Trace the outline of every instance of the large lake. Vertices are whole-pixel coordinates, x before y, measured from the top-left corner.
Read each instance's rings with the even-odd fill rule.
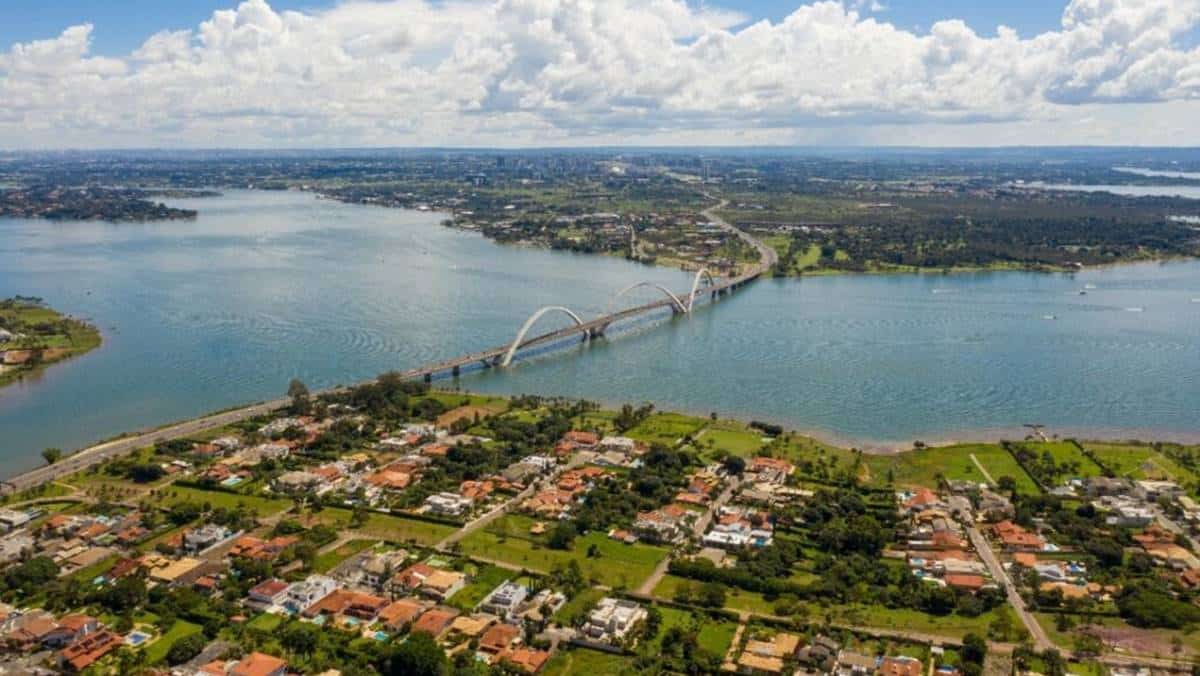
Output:
[[[438,214],[345,205],[298,193],[232,192],[220,198],[172,202],[201,210],[198,220],[143,225],[0,220],[0,295],[34,295],[101,326],[107,342],[98,352],[51,368],[35,380],[0,390],[0,475],[37,465],[44,446],[75,448],[118,433],[280,395],[294,376],[316,387],[349,382],[506,342],[530,312],[545,304],[565,305],[587,316],[603,311],[611,293],[635,280],[652,280],[683,291],[691,281],[686,273],[606,258],[496,245],[477,235],[440,227]],[[1074,274],[993,273],[952,275],[842,276],[760,281],[694,316],[640,326],[609,339],[524,361],[516,368],[463,377],[462,387],[483,391],[572,395],[612,403],[651,400],[666,408],[768,420],[869,446],[1017,433],[1023,423],[1045,423],[1054,431],[1109,436],[1200,437],[1200,263],[1135,264]],[[547,330],[564,319],[546,317]]]

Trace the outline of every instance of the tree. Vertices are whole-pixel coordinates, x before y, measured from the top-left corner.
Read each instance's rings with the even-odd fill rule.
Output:
[[[288,386],[287,395],[292,401],[292,412],[300,415],[307,414],[311,409],[310,392],[306,385],[298,379],[292,379]]]
[[[724,606],[726,598],[726,593],[725,586],[718,582],[706,582],[701,588],[698,595],[700,604],[708,607],[719,608]]]
[[[177,665],[189,661],[201,652],[208,643],[203,633],[197,632],[183,637],[178,640],[172,645],[167,654],[167,662],[171,665]]]
[[[987,653],[987,645],[985,639],[974,633],[967,633],[963,638],[963,647],[961,655],[963,660],[967,662],[971,662],[982,665]]]
[[[44,458],[48,465],[52,465],[59,461],[63,456],[63,452],[60,448],[50,447],[42,450],[42,457]]]
[[[997,486],[1000,490],[1011,494],[1016,491],[1017,485],[1015,478],[1008,475],[1003,475],[997,479]]]
[[[548,546],[553,549],[564,550],[568,550],[577,534],[575,526],[568,521],[560,521],[552,530],[547,541]]]
[[[287,649],[295,653],[308,654],[314,651],[318,642],[318,630],[314,625],[295,623],[285,629],[280,637],[280,644]]]
[[[448,661],[443,650],[430,635],[422,632],[415,632],[397,650],[392,656],[389,667],[389,671],[392,676],[442,676],[448,669]]]
[[[737,456],[730,455],[723,460],[722,464],[727,473],[734,476],[741,476],[745,469],[746,463],[744,458]]]

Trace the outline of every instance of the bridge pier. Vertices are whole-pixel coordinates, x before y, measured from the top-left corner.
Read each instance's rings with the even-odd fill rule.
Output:
[[[456,378],[459,377],[460,373],[460,367],[459,365],[455,365],[454,367],[453,365],[451,372],[452,376]]]
[[[428,372],[427,372],[423,375],[423,379],[425,383],[431,383],[432,379],[432,373]]]

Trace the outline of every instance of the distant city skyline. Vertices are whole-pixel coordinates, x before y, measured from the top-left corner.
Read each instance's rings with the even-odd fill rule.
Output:
[[[183,0],[167,3],[138,0],[103,4],[74,0],[51,3],[8,0],[0,15],[0,149],[165,147],[294,148],[398,146],[777,145],[1200,145],[1200,0],[1099,0],[986,2],[913,0],[780,1],[550,0],[336,2],[311,0]]]

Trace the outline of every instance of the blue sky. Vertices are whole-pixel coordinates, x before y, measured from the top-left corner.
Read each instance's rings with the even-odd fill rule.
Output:
[[[1200,145],[1200,0],[810,0],[558,0],[357,0],[0,0],[0,148],[643,145]],[[236,9],[206,29],[202,40],[197,29],[217,9]],[[738,14],[772,25],[737,25]],[[932,24],[957,18],[968,28],[950,23],[933,33]],[[1019,36],[995,37],[1001,24]]]
[[[236,6],[236,0],[4,0],[0,5],[0,50],[14,43],[55,36],[70,25],[87,22],[94,24],[93,49],[98,54],[118,55],[130,52],[158,30],[191,28],[210,17],[214,10]],[[921,33],[939,19],[956,18],[964,20],[978,33],[991,36],[999,24],[1009,25],[1023,37],[1059,27],[1063,4],[1052,0],[1014,0],[984,2],[979,0],[884,0],[885,9],[875,14],[879,19]],[[780,20],[802,3],[798,0],[724,0],[704,3],[736,10],[758,19]],[[271,5],[275,10],[325,8],[337,3],[329,0],[272,0]]]

